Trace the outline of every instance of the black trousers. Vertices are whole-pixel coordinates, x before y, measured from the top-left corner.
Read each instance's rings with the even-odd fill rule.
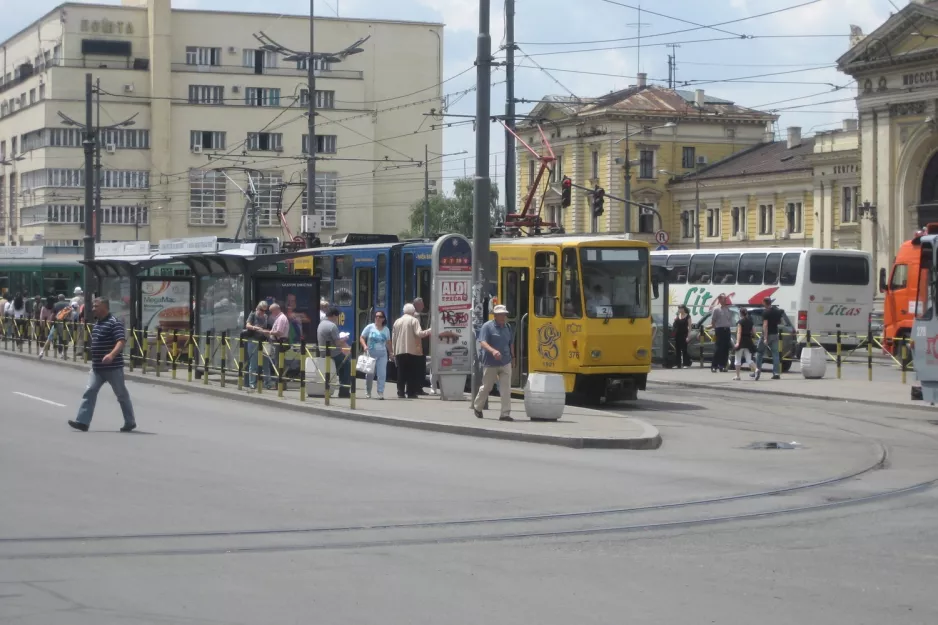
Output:
[[[731,344],[731,328],[715,328],[716,338],[714,355],[711,366],[712,369],[725,369],[727,366]]]
[[[408,354],[400,354],[395,357],[395,362],[397,369],[397,392],[398,396],[417,396],[422,389],[423,378],[425,377],[425,357]]]
[[[687,367],[691,367],[692,364],[688,349],[688,341],[686,335],[679,335],[675,337],[676,361],[676,365],[678,368]]]

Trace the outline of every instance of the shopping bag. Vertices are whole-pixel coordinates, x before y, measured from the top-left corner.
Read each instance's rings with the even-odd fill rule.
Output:
[[[357,371],[365,375],[370,375],[374,374],[376,361],[375,358],[365,355],[361,355],[357,361]]]

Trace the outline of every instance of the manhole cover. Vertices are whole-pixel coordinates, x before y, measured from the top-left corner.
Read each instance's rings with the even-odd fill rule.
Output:
[[[796,442],[763,441],[761,442],[755,442],[745,447],[748,449],[763,450],[785,450],[800,449],[804,446]]]

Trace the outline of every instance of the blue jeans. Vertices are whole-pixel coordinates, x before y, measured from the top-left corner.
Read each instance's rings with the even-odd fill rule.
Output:
[[[260,343],[254,339],[247,340],[246,355],[248,367],[248,386],[256,389],[258,369],[258,354]],[[263,376],[266,384],[271,380],[271,364],[269,359],[264,354],[263,359]]]
[[[773,375],[779,375],[780,369],[779,336],[776,334],[766,336],[761,338],[757,347],[756,364],[756,370],[760,372],[766,350],[772,351],[773,363]]]
[[[135,420],[132,403],[125,384],[123,368],[115,368],[113,369],[92,369],[87,386],[82,398],[76,421],[86,425],[90,425],[95,409],[98,394],[102,386],[106,383],[110,384],[121,408],[126,427],[135,426]]]
[[[369,395],[371,394],[373,381],[377,376],[377,391],[379,395],[383,395],[385,388],[388,359],[388,354],[386,350],[369,350],[369,355],[376,360],[374,373],[366,375],[366,390]]]

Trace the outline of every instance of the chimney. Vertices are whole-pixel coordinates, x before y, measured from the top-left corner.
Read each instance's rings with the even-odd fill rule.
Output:
[[[858,119],[844,119],[843,122],[843,130],[847,132],[856,132],[858,129]]]
[[[802,144],[801,135],[801,127],[793,126],[794,127],[789,127],[787,132],[788,136],[787,145],[788,149],[792,149],[801,145]]]
[[[702,108],[705,103],[705,91],[702,89],[696,89],[695,92],[695,103],[698,108]]]
[[[775,141],[775,134],[773,126],[771,123],[766,123],[763,138],[763,143],[770,144]]]
[[[641,88],[645,88],[647,85],[647,73],[638,73],[638,87]]]

